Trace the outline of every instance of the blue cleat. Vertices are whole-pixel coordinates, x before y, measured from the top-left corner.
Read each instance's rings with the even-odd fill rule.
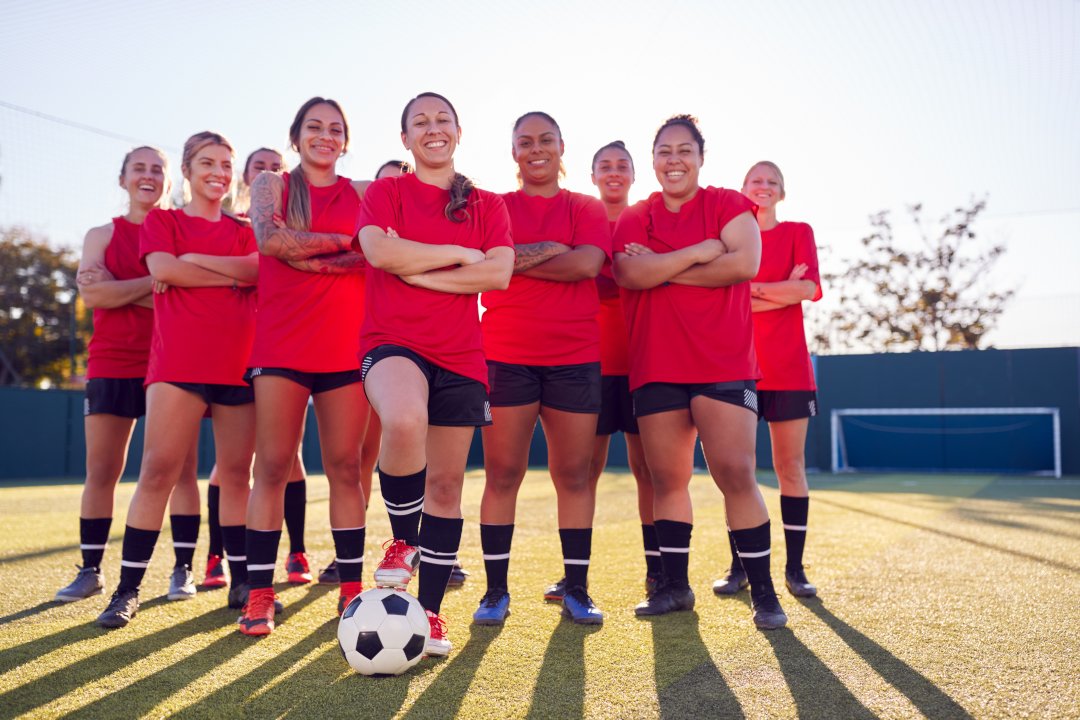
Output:
[[[567,587],[563,599],[563,605],[562,616],[571,618],[574,623],[580,624],[599,625],[603,623],[603,614],[596,606],[584,588],[580,586]]]
[[[510,595],[505,588],[495,588],[488,591],[480,602],[480,606],[473,616],[473,624],[480,625],[502,625],[509,614]]]

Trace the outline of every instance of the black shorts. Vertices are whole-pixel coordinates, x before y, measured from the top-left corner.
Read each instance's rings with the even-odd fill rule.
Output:
[[[580,413],[599,413],[601,409],[601,374],[599,362],[567,365],[540,366],[506,363],[488,360],[488,365],[492,407],[522,406],[539,401],[541,405],[562,411]]]
[[[601,376],[602,407],[599,415],[596,434],[600,436],[610,435],[619,431],[631,434],[639,434],[638,424],[633,412],[633,402],[629,387],[629,376]]]
[[[363,382],[371,368],[379,361],[389,357],[404,357],[413,362],[424,375],[429,385],[428,416],[428,425],[456,427],[479,427],[491,425],[491,414],[487,391],[483,383],[447,370],[429,361],[410,349],[400,346],[387,344],[375,347],[364,356],[361,367],[361,382]]]
[[[254,403],[254,389],[249,385],[238,386],[232,385],[201,383],[169,382],[168,384],[196,394],[208,405],[215,404],[229,406],[236,406]]]
[[[633,392],[634,415],[638,418],[651,414],[680,409],[689,409],[693,397],[701,395],[730,404],[743,407],[757,414],[758,410],[756,383],[752,380],[711,383],[649,383]]]
[[[817,415],[817,395],[815,391],[787,390],[762,390],[758,392],[759,398],[760,418],[768,422],[779,422],[813,417]]]
[[[133,419],[146,415],[146,398],[143,378],[94,378],[87,381],[85,388],[84,409],[84,416],[96,414],[109,414]]]
[[[253,386],[254,377],[265,376],[283,377],[306,388],[313,395],[338,389],[361,381],[360,369],[334,372],[304,372],[286,368],[268,367],[249,368],[245,374],[244,380]]]

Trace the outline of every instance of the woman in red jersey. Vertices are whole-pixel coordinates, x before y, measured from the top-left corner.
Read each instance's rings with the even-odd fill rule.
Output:
[[[787,549],[785,581],[790,592],[797,597],[812,597],[818,592],[805,575],[802,561],[807,529],[809,495],[805,467],[805,445],[809,419],[817,414],[816,384],[803,328],[802,301],[818,301],[822,296],[815,240],[811,226],[804,223],[777,221],[776,204],[785,198],[784,178],[778,166],[767,160],[753,165],[745,177],[742,192],[757,205],[757,219],[762,239],[761,266],[751,285],[755,346],[762,373],[758,386],[760,415],[769,425],[774,469],[779,482],[781,513]],[[713,584],[717,594],[734,594],[746,585],[746,576],[732,544],[732,565],[727,577]]]
[[[382,448],[379,462],[380,484],[394,536],[374,576],[377,585],[405,587],[420,566],[418,598],[428,613],[432,632],[425,653],[444,656],[452,649],[439,611],[450,573],[456,558],[462,527],[460,500],[468,454],[475,427],[491,423],[487,392],[487,370],[481,340],[476,294],[508,285],[513,266],[513,247],[505,204],[497,195],[474,188],[468,179],[454,170],[453,155],[461,136],[456,110],[445,97],[428,91],[408,101],[401,118],[402,141],[413,156],[414,173],[375,181],[364,196],[359,240],[369,264],[365,315],[361,336],[365,390],[382,423]]]
[[[111,527],[115,487],[125,467],[129,445],[136,418],[145,414],[146,398],[143,382],[146,374],[153,323],[152,279],[139,259],[138,233],[141,224],[151,209],[158,207],[168,188],[168,163],[163,151],[145,146],[130,151],[123,159],[119,181],[129,197],[128,213],[87,232],[76,281],[85,304],[94,310],[94,333],[88,349],[86,399],[84,405],[87,473],[80,510],[80,545],[83,562],[74,581],[56,593],[56,601],[71,602],[103,593],[104,583],[101,563]],[[196,480],[196,445],[191,446],[170,502],[172,531],[176,561],[170,581],[169,599],[188,599],[196,595],[190,569],[199,527],[199,496]]]
[[[274,630],[273,574],[281,531],[284,499],[299,449],[309,398],[314,400],[324,467],[329,482],[331,526],[341,580],[338,613],[360,592],[365,528],[365,505],[359,477],[360,449],[370,412],[360,382],[358,351],[364,289],[363,256],[350,250],[366,183],[338,176],[335,163],[348,149],[349,128],[338,102],[317,96],[300,106],[288,134],[301,163],[282,177],[265,172],[254,180],[250,213],[259,247],[259,293],[255,338],[248,375],[255,389],[257,427],[253,490],[247,507],[247,557],[251,594],[239,627],[242,633],[262,636]]]
[[[699,436],[712,477],[725,496],[729,526],[750,581],[755,624],[762,629],[781,627],[787,621],[774,592],[769,567],[770,540],[768,514],[754,475],[757,410],[755,380],[759,375],[753,347],[749,281],[757,271],[760,258],[760,237],[750,201],[735,191],[699,187],[698,176],[704,157],[704,140],[693,117],[683,115],[671,117],[659,129],[653,142],[653,167],[662,190],[623,212],[614,231],[615,276],[623,291],[624,309],[630,334],[630,383],[645,455],[653,479],[655,528],[664,571],[661,586],[634,611],[641,617],[694,608],[687,570],[693,517],[689,490],[695,444]]]
[[[559,187],[564,145],[557,122],[544,112],[530,112],[518,118],[513,127],[512,151],[519,168],[521,190],[503,195],[511,218],[516,254],[514,273],[509,289],[484,293],[483,340],[489,368],[493,425],[483,429],[486,481],[481,508],[481,534],[488,588],[473,619],[477,624],[501,624],[509,612],[508,569],[518,491],[527,469],[530,443],[539,417],[546,437],[550,472],[557,492],[559,530],[564,560],[565,579],[548,589],[544,598],[563,602],[563,614],[578,623],[599,624],[604,618],[586,591],[595,496],[589,473],[600,403],[599,299],[594,279],[610,254],[610,230],[604,206],[597,200]]]
[[[600,301],[599,314],[602,400],[590,473],[594,488],[607,464],[610,437],[616,432],[624,432],[628,462],[636,482],[646,564],[645,588],[647,596],[655,590],[661,573],[660,556],[653,521],[653,500],[651,480],[644,457],[637,422],[633,415],[632,399],[629,388],[628,332],[617,285],[614,281],[610,262],[606,262],[596,280]],[[628,193],[635,179],[633,160],[622,141],[615,141],[604,146],[593,155],[591,177],[605,207],[612,231],[619,216],[628,206]]]
[[[184,147],[182,171],[190,187],[191,201],[181,210],[151,210],[140,230],[140,254],[154,280],[154,325],[147,376],[147,417],[144,452],[138,485],[128,510],[122,556],[120,584],[97,623],[108,628],[125,626],[138,610],[138,590],[159,534],[166,503],[178,479],[182,462],[198,436],[200,421],[207,407],[212,407],[217,465],[222,497],[221,521],[234,584],[229,593],[230,606],[243,603],[244,518],[254,440],[253,392],[242,380],[254,332],[254,287],[258,271],[257,251],[251,227],[222,213],[221,205],[231,186],[233,151],[227,140],[217,133],[201,132],[189,138]]]

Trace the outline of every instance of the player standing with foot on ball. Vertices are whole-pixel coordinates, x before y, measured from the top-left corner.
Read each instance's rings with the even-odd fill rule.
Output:
[[[251,592],[240,623],[241,632],[251,635],[266,635],[274,630],[274,592],[272,586],[286,497],[300,446],[309,398],[313,398],[324,467],[329,483],[330,520],[340,578],[338,613],[360,592],[366,522],[364,497],[360,485],[360,450],[370,411],[359,380],[359,325],[363,315],[364,257],[350,248],[356,232],[362,194],[367,183],[338,176],[335,163],[347,151],[349,136],[347,120],[337,102],[316,96],[300,106],[288,134],[301,163],[283,177],[264,172],[254,180],[250,213],[259,249],[259,288],[255,338],[248,373],[256,398],[256,446],[253,488],[247,508],[247,568]]]
[[[490,424],[487,390],[487,369],[482,348],[477,294],[509,285],[514,256],[506,205],[497,195],[478,189],[454,168],[453,155],[461,136],[457,113],[448,100],[436,93],[422,93],[408,102],[401,116],[402,142],[413,155],[414,173],[375,181],[367,191],[361,211],[360,243],[369,264],[365,316],[361,336],[365,391],[382,424],[382,447],[379,462],[380,484],[394,536],[375,574],[376,585],[405,588],[419,566],[419,600],[429,615],[431,634],[425,651],[430,655],[446,655],[452,649],[440,611],[449,576],[456,559],[462,530],[461,495],[468,453],[475,427]]]
[[[679,114],[663,123],[653,141],[653,167],[662,190],[623,212],[618,222],[614,239],[616,280],[624,290],[623,301],[630,334],[630,381],[645,454],[653,479],[655,527],[663,566],[663,581],[655,593],[634,609],[640,617],[693,609],[695,598],[688,581],[688,564],[692,526],[692,508],[689,490],[695,445],[699,437],[713,480],[724,494],[729,526],[750,581],[755,624],[762,629],[781,627],[788,622],[774,591],[770,573],[770,529],[767,509],[755,479],[757,400],[754,380],[759,374],[753,346],[749,282],[757,272],[760,259],[760,237],[751,202],[735,191],[699,187],[698,176],[704,157],[704,140],[693,117]]]
[[[818,301],[822,296],[816,248],[812,227],[804,223],[777,221],[776,205],[785,198],[784,178],[778,166],[768,160],[754,164],[745,177],[742,192],[757,205],[757,217],[762,239],[762,264],[751,285],[751,306],[753,313],[755,346],[762,373],[758,386],[761,417],[769,424],[774,469],[779,483],[781,513],[787,549],[785,580],[788,589],[795,597],[813,597],[818,589],[806,578],[802,561],[807,529],[809,491],[805,468],[805,447],[809,418],[816,415],[817,401],[814,373],[806,343],[802,309],[802,301]],[[717,594],[734,594],[746,585],[746,575],[732,542],[732,564],[728,575],[712,587]]]

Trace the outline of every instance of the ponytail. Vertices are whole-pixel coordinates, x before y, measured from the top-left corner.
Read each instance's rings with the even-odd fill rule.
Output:
[[[470,215],[467,209],[468,199],[474,188],[472,181],[461,173],[455,173],[449,190],[450,200],[443,211],[445,215],[451,222],[461,223],[470,219]]]
[[[310,229],[311,219],[310,196],[305,174],[300,163],[289,174],[288,199],[286,210],[286,223],[289,228],[295,230],[306,231]]]

